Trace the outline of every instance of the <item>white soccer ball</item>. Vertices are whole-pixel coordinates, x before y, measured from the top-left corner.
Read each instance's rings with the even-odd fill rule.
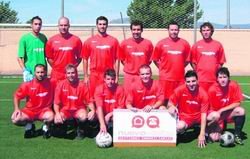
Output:
[[[101,148],[103,148],[110,147],[112,144],[112,136],[108,133],[98,133],[98,134],[95,139],[96,143],[97,146]]]
[[[234,136],[231,132],[227,131],[225,131],[220,137],[220,145],[222,146],[226,146],[224,147],[230,146],[234,144]]]

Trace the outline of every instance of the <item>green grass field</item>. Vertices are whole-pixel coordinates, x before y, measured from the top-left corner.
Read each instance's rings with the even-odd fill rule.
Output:
[[[250,116],[247,116],[245,126],[243,131],[246,135],[246,139],[244,140],[245,146],[238,146],[227,148],[220,147],[218,143],[208,144],[205,149],[200,149],[196,147],[197,141],[196,139],[186,143],[181,142],[174,148],[161,147],[141,148],[113,148],[101,149],[96,147],[94,139],[86,138],[82,141],[56,138],[53,137],[47,140],[43,139],[41,136],[30,139],[23,139],[24,128],[15,126],[10,122],[10,117],[13,110],[12,97],[14,91],[21,81],[21,79],[7,78],[0,77],[0,150],[0,159],[13,159],[17,158],[32,159],[58,159],[56,158],[65,159],[75,159],[79,158],[90,159],[162,159],[166,159],[168,158],[175,159],[227,159],[250,158],[250,144],[247,138],[250,131],[250,126],[248,122],[250,120]],[[241,84],[243,92],[250,95],[250,77],[232,77]],[[250,103],[249,100],[242,103],[247,113],[250,111]],[[36,126],[41,125],[37,123]]]

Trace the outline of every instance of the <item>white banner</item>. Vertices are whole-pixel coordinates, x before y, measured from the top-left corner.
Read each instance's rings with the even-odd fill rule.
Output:
[[[126,144],[132,146],[137,144],[142,145],[147,145],[151,143],[152,146],[157,144],[161,146],[167,145],[176,146],[176,120],[165,110],[153,110],[148,113],[140,111],[138,112],[133,112],[127,109],[115,109],[113,113],[113,138],[114,146],[119,145]]]

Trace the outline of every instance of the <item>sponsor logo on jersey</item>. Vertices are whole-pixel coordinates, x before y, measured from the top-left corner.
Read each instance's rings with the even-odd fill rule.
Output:
[[[156,99],[156,95],[148,95],[150,96],[145,96],[142,98],[143,100],[152,99]]]
[[[47,96],[48,92],[40,92],[42,93],[38,93],[36,96],[40,97],[44,97]]]
[[[143,56],[144,54],[144,52],[131,52],[132,55],[137,56]]]
[[[73,50],[73,48],[71,47],[59,47],[59,50],[66,51]]]
[[[77,100],[79,98],[76,96],[67,96],[67,98],[73,100]]]
[[[229,101],[229,98],[223,98],[222,97],[221,102],[226,103]]]
[[[190,104],[191,106],[191,104],[198,105],[198,102],[196,101],[191,100],[187,100],[186,103]]]
[[[60,41],[55,41],[52,43],[60,43]]]
[[[197,46],[197,48],[203,48],[203,46]]]
[[[63,89],[62,91],[64,92],[68,92],[68,90],[64,88]]]
[[[164,43],[163,47],[169,47],[169,45],[165,44]]]
[[[143,93],[145,91],[141,90],[137,90],[137,93]]]
[[[182,52],[181,51],[173,50],[169,50],[168,53],[171,54],[178,55],[176,54],[181,54]]]
[[[91,43],[97,43],[97,41],[93,40],[92,39]]]
[[[210,51],[206,51],[208,52],[204,51],[202,52],[201,53],[201,54],[209,56],[213,56],[217,53]]]
[[[96,47],[96,48],[101,49],[108,49],[112,47],[108,45],[99,45],[97,46]]]
[[[34,48],[33,51],[36,52],[43,52],[44,50],[44,48]]]
[[[182,96],[189,96],[187,94],[183,93]]]
[[[216,93],[216,96],[222,96],[222,93]]]
[[[116,103],[116,100],[114,99],[105,99],[104,102],[110,104]]]
[[[29,88],[32,90],[36,90],[36,88],[34,87]]]
[[[125,47],[129,48],[133,48],[133,46],[128,45]]]

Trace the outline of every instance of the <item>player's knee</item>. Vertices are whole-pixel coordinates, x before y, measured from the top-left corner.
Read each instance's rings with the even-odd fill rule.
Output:
[[[215,142],[219,141],[220,138],[220,134],[218,133],[210,133],[209,136],[212,141]]]
[[[164,106],[160,106],[159,109],[160,110],[166,110],[168,109]]]
[[[211,112],[207,117],[207,120],[210,121],[218,121],[218,120],[220,117],[219,113],[215,112]]]
[[[43,120],[46,122],[52,122],[54,120],[54,116],[53,112],[46,112],[43,117]]]
[[[179,121],[177,124],[177,131],[178,133],[181,132],[185,131],[186,127],[187,129],[187,124],[183,121]]]
[[[234,109],[235,115],[236,116],[241,116],[245,115],[245,109],[241,107],[237,107]]]

